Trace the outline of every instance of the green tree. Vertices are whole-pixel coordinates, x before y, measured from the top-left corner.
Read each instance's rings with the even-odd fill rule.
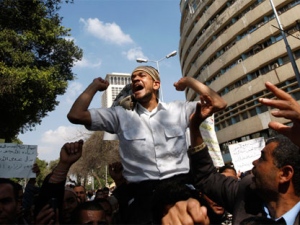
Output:
[[[70,34],[70,29],[61,26],[62,19],[58,13],[61,4],[63,0],[0,0],[0,102],[1,108],[0,131],[0,137],[9,142],[16,137],[18,133],[27,131],[32,129],[36,124],[40,124],[42,119],[58,105],[57,96],[65,93],[69,81],[73,80],[75,77],[71,69],[76,61],[82,59],[82,51],[79,47],[75,46],[74,41],[67,38]]]
[[[51,171],[48,166],[48,163],[44,160],[42,160],[38,158],[37,157],[36,162],[40,170],[40,174],[36,177],[36,182],[38,186],[41,186],[45,178]]]

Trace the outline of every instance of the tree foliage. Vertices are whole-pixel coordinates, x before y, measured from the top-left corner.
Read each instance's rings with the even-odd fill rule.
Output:
[[[40,170],[40,174],[36,177],[36,182],[38,186],[41,186],[45,178],[51,171],[48,166],[48,163],[44,160],[42,160],[38,158],[37,157],[36,162]]]
[[[118,150],[119,146],[119,141],[116,140],[114,141],[103,140],[104,131],[96,131],[86,140],[83,146],[83,151],[82,156],[71,168],[69,172],[76,175],[78,180],[82,177],[85,181],[88,176],[94,177],[98,181],[96,182],[100,187],[105,185],[106,171],[105,167],[109,164],[116,161],[120,161],[120,158]],[[108,183],[112,183],[112,179],[108,176]]]
[[[4,138],[8,143],[20,132],[24,132],[33,128],[36,124],[40,124],[42,119],[58,105],[57,96],[65,93],[69,81],[73,80],[75,76],[71,70],[75,62],[82,58],[82,50],[75,45],[73,40],[67,38],[70,34],[70,29],[61,26],[62,19],[58,13],[60,6],[62,0],[0,0],[0,101],[1,109],[0,130],[0,138]]]

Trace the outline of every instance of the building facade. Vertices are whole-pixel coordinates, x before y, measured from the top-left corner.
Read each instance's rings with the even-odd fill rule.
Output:
[[[124,87],[126,85],[130,83],[131,83],[131,74],[127,73],[110,73],[112,74],[107,74],[105,78],[109,83],[110,84],[106,91],[104,91],[101,97],[102,107],[107,107],[105,108],[111,107],[113,102],[117,96]]]
[[[224,111],[215,114],[215,126],[219,143],[223,153],[228,153],[228,145],[234,143],[258,137],[270,137],[273,131],[267,128],[269,121],[275,120],[287,123],[285,119],[277,119],[271,116],[269,107],[261,105],[258,100],[261,97],[272,97],[265,87],[264,82],[269,81],[291,94],[299,101],[300,97],[300,88],[290,61],[295,61],[297,66],[300,67],[300,25],[299,20],[300,0],[273,0],[277,12],[286,35],[287,40],[293,55],[293,60],[288,55],[286,45],[269,0],[181,0],[180,4],[181,16],[179,54],[182,72],[183,76],[194,77],[209,86],[216,91],[227,101],[228,105]],[[200,98],[191,90],[186,90],[186,100],[197,100]]]

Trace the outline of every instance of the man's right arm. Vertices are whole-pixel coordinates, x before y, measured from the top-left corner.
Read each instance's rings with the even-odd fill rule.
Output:
[[[91,116],[89,110],[88,112],[88,108],[94,96],[98,91],[102,91],[106,90],[109,85],[108,81],[104,80],[101,78],[97,78],[93,80],[93,81],[85,90],[76,100],[70,110],[67,116],[68,120],[72,123],[77,124],[82,124],[88,126],[92,125],[91,124]]]

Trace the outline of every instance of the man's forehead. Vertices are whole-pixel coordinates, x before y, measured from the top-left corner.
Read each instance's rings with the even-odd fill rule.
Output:
[[[135,76],[145,74],[143,75],[147,75],[151,76],[146,72],[141,70],[137,70],[133,72],[131,76]]]
[[[84,190],[84,187],[80,186],[76,186],[75,188],[74,186],[74,190],[77,190],[75,191],[80,190]]]
[[[95,221],[99,223],[105,222],[105,214],[104,210],[82,210],[80,211],[81,217],[81,219],[84,224],[89,224],[91,222],[95,222]]]
[[[0,190],[1,190],[0,192],[1,194],[12,195],[14,196],[14,189],[12,185],[8,183],[3,183],[1,184],[0,185]]]
[[[278,143],[276,142],[271,142],[267,144],[261,151],[262,154],[268,155],[272,156],[272,154],[274,150],[278,145]]]

